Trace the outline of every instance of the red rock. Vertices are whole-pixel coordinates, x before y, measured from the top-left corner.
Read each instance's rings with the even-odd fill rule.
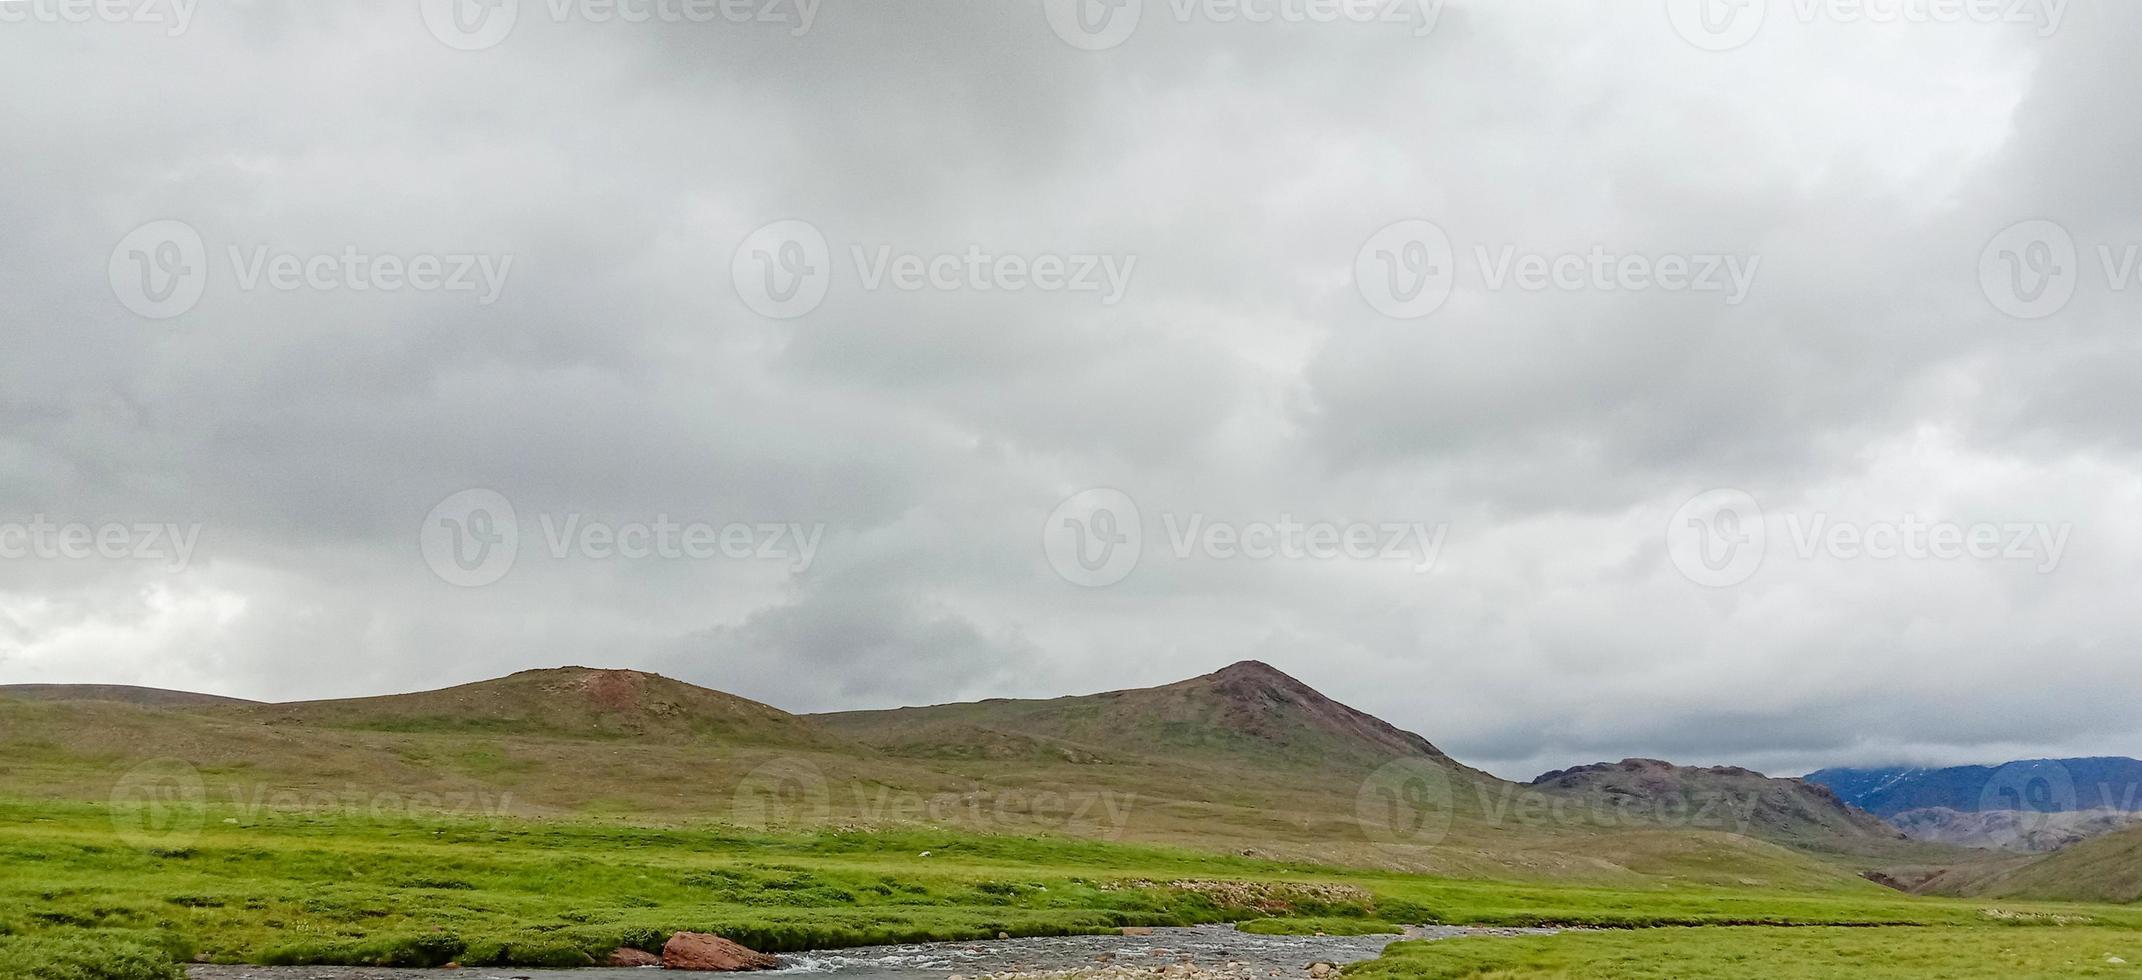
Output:
[[[662,961],[661,957],[636,948],[619,948],[611,953],[606,962],[606,966],[621,967],[661,966]]]
[[[779,965],[776,957],[754,951],[718,936],[698,933],[678,933],[670,937],[664,948],[660,964],[667,969],[728,972],[770,969]]]

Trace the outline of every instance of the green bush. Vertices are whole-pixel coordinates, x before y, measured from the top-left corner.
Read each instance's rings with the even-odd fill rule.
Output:
[[[184,975],[167,951],[149,945],[98,933],[82,932],[32,936],[0,936],[0,980],[184,980]]]

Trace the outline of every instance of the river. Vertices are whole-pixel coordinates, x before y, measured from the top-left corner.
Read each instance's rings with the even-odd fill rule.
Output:
[[[784,954],[781,969],[757,973],[756,977],[795,980],[941,980],[1006,972],[1061,971],[1107,967],[1143,971],[1183,964],[1230,978],[1303,978],[1310,963],[1323,961],[1341,965],[1377,956],[1388,943],[1402,938],[1439,939],[1468,935],[1505,935],[1533,930],[1415,927],[1405,936],[1267,936],[1239,932],[1226,925],[1155,929],[1146,934],[1026,938],[990,941],[893,945]],[[540,977],[545,980],[639,980],[647,975],[640,969],[539,970],[527,968],[475,967],[454,972],[338,967],[267,967],[197,966],[190,969],[192,980],[434,980],[446,975],[461,980],[509,980]]]

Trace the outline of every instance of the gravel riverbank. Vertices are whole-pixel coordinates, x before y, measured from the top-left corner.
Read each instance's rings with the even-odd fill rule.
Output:
[[[783,955],[781,969],[754,976],[803,980],[1053,980],[1309,980],[1313,963],[1340,965],[1376,957],[1388,943],[1401,939],[1441,939],[1461,936],[1537,934],[1553,930],[1416,927],[1403,936],[1269,936],[1238,932],[1228,925],[1156,929],[1137,935],[1047,937],[961,943],[932,943],[817,951]],[[469,980],[645,980],[641,969],[534,970],[526,968],[470,968],[454,971],[332,967],[193,966],[190,980],[438,980],[446,976]]]

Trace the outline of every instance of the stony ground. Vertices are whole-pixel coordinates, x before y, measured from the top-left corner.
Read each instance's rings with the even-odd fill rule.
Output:
[[[1389,941],[1487,935],[1506,936],[1551,934],[1554,930],[1440,927],[1413,927],[1402,936],[1316,937],[1261,936],[1211,926],[1157,930],[1132,936],[1074,936],[973,943],[946,943],[801,953],[783,958],[784,969],[768,976],[842,980],[1226,980],[1318,980],[1334,966],[1374,957]],[[448,975],[460,980],[515,980],[519,978],[570,977],[574,980],[639,980],[647,975],[635,969],[538,971],[521,968],[475,968],[454,972],[342,967],[194,966],[190,970],[191,980],[437,980]]]

